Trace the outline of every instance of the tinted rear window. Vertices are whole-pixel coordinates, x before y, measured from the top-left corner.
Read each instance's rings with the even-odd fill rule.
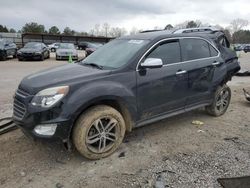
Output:
[[[210,57],[210,51],[208,42],[205,41],[201,39],[193,39],[189,38],[191,39],[182,39],[181,42],[181,48],[183,56],[183,61],[186,61],[198,59]]]

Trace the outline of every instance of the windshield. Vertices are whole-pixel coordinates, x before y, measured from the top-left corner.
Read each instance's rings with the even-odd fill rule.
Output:
[[[61,43],[59,46],[60,49],[75,49],[74,44],[70,43]]]
[[[40,49],[41,48],[41,44],[39,43],[29,43],[25,44],[24,48],[31,48]]]
[[[148,40],[124,40],[118,39],[110,42],[100,48],[92,54],[83,60],[82,63],[86,63],[89,64],[93,63],[105,68],[109,68],[114,69],[118,68],[124,65],[144,46],[148,43]]]

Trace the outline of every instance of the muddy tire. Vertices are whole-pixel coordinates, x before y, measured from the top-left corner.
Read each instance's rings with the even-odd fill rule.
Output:
[[[75,125],[73,129],[73,133],[72,137],[74,145],[80,154],[89,159],[100,159],[108,156],[112,154],[119,146],[121,144],[124,137],[126,128],[124,120],[122,116],[118,111],[113,108],[109,106],[103,105],[99,105],[90,108],[80,116]]]
[[[214,95],[214,98],[212,104],[206,107],[206,110],[208,113],[209,114],[216,117],[223,115],[227,110],[229,106],[231,98],[231,89],[226,85],[222,85],[224,86],[219,86],[216,91]]]

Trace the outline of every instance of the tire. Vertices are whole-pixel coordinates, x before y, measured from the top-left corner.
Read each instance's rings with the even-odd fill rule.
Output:
[[[229,106],[231,98],[231,89],[226,85],[222,85],[224,86],[219,86],[216,91],[214,95],[213,101],[212,104],[206,107],[206,110],[208,113],[209,114],[216,117],[223,115],[227,110]]]
[[[15,50],[15,55],[14,53],[13,58],[17,58],[17,50]]]
[[[44,56],[44,52],[41,56],[40,60],[43,61],[44,61],[45,57]]]
[[[118,111],[113,108],[109,106],[103,105],[99,105],[90,108],[80,116],[75,125],[73,129],[73,133],[72,137],[74,145],[80,154],[87,158],[92,160],[99,159],[106,157],[112,154],[121,144],[124,137],[126,128],[124,120],[122,116]],[[105,142],[105,148],[103,146]],[[112,139],[113,141],[109,140]]]
[[[55,48],[51,48],[51,52],[55,52],[56,51]]]
[[[1,57],[1,60],[5,61],[7,58],[7,54],[5,50],[3,53],[2,59]]]

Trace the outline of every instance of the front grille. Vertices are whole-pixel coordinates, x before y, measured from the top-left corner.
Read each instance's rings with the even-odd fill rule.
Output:
[[[29,57],[27,56],[32,56],[34,54],[32,53],[23,53],[23,55]]]
[[[29,93],[28,93],[21,89],[19,89],[16,91],[16,95],[18,95],[22,97],[26,97],[29,96]]]
[[[13,110],[13,114],[15,118],[20,119],[20,120],[24,118],[22,117],[24,117],[26,112],[26,108],[24,104],[20,101],[18,99],[14,98]]]

